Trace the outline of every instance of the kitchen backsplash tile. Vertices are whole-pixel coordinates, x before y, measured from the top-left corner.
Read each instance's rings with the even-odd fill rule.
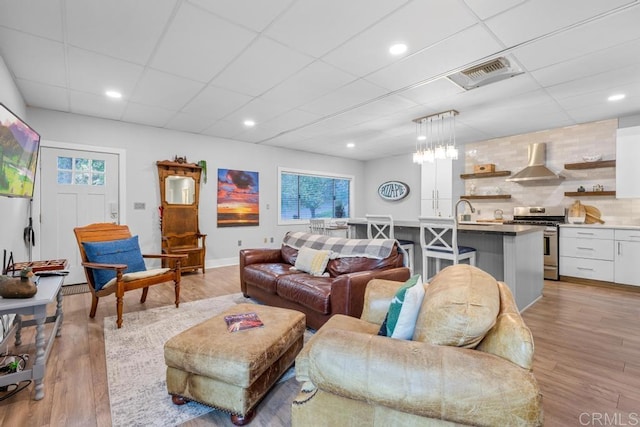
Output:
[[[613,119],[520,135],[466,144],[465,149],[465,173],[472,173],[474,164],[494,163],[497,170],[508,170],[515,174],[527,165],[528,145],[535,142],[547,142],[547,167],[565,177],[563,181],[549,185],[524,185],[505,181],[504,177],[473,179],[465,180],[465,194],[470,194],[471,186],[475,184],[475,195],[510,194],[511,200],[472,200],[473,205],[480,210],[480,214],[475,214],[475,218],[491,218],[496,209],[503,209],[508,219],[514,206],[542,205],[546,206],[561,205],[567,208],[576,200],[580,200],[583,204],[595,206],[601,211],[603,220],[610,224],[627,224],[640,225],[640,199],[617,199],[613,196],[575,197],[565,197],[564,193],[577,191],[578,187],[582,186],[588,191],[592,191],[594,185],[603,185],[605,190],[615,190],[615,168],[607,168],[576,170],[563,169],[565,164],[582,162],[582,156],[600,154],[604,160],[615,159],[617,119]]]

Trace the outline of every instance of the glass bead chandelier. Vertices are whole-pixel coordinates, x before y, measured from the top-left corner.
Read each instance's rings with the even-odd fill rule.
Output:
[[[426,162],[433,162],[438,159],[458,159],[458,149],[456,144],[455,125],[455,116],[459,113],[455,110],[449,110],[444,112],[439,113],[414,119],[413,121],[416,125],[416,150],[413,155],[413,162],[419,164]]]

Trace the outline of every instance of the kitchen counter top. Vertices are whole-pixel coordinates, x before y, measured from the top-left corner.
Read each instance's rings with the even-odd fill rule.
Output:
[[[613,224],[599,224],[561,224],[560,227],[573,228],[595,228],[616,229],[625,229],[640,230],[640,225],[635,225]]]
[[[485,233],[515,236],[536,232],[541,230],[541,226],[536,226],[517,224],[506,224],[482,222],[463,221],[459,223],[458,228],[459,232]],[[419,228],[419,220],[395,220],[394,223],[395,227],[412,227]],[[366,219],[362,218],[352,218],[347,222],[351,225],[366,225]]]

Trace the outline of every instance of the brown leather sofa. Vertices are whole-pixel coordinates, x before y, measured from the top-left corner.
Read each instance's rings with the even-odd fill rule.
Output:
[[[364,425],[369,426],[412,425],[539,426],[543,424],[542,399],[539,388],[531,370],[534,348],[532,335],[520,316],[509,288],[475,267],[462,264],[443,269],[426,287],[412,340],[395,339],[377,335],[393,296],[402,283],[375,279],[367,285],[364,308],[361,319],[337,315],[331,318],[307,343],[296,359],[296,378],[303,383],[301,391],[292,404],[292,426],[307,426]]]
[[[340,257],[329,261],[326,270],[328,277],[319,277],[291,269],[295,264],[298,250],[283,244],[280,249],[245,249],[240,251],[240,275],[241,289],[244,296],[253,298],[268,305],[297,310],[305,313],[307,326],[318,330],[332,315],[337,314],[359,317],[362,311],[366,285],[371,280],[376,278],[400,281],[408,280],[411,271],[403,265],[403,255],[396,244],[387,258],[379,259],[360,257]]]

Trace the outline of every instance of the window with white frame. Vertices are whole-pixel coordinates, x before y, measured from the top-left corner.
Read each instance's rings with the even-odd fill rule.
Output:
[[[279,168],[279,223],[283,224],[290,223],[306,223],[309,218],[346,218],[350,216],[351,208],[351,199],[353,180],[353,176]]]

